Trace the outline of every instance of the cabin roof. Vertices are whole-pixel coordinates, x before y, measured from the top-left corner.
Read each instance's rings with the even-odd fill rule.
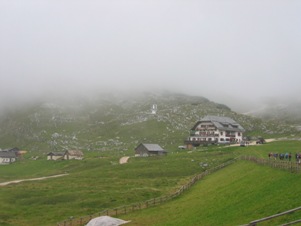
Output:
[[[13,152],[4,151],[0,151],[0,157],[5,158],[16,158],[16,154]]]
[[[157,144],[142,143],[138,145],[136,149],[137,149],[141,146],[144,146],[147,150],[151,152],[154,151],[159,152],[157,151],[166,152],[162,147]]]

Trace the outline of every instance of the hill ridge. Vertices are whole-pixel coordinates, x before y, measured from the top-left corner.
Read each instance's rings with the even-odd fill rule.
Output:
[[[159,143],[165,147],[176,147],[182,144],[195,122],[206,115],[226,116],[232,118],[238,122],[247,130],[248,135],[265,134],[265,136],[286,135],[296,134],[295,130],[281,121],[266,121],[234,112],[225,105],[213,102],[206,98],[175,93],[164,92],[162,93],[142,93],[138,95],[131,94],[127,95],[107,94],[92,98],[55,101],[47,101],[29,105],[10,112],[0,118],[0,130],[1,148],[20,146],[19,148],[39,151],[44,150],[58,150],[72,148],[88,150],[125,150],[132,148],[140,142],[150,142]],[[150,108],[155,103],[158,107],[157,114],[151,114]]]

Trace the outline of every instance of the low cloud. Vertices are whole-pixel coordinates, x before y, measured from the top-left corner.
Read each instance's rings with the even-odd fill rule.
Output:
[[[202,96],[228,105],[234,109],[245,109],[264,103],[265,99],[271,98],[288,100],[299,98],[301,46],[300,42],[301,34],[300,1],[284,1],[242,2],[237,0],[229,2],[214,1],[173,1],[169,0],[157,1],[85,1],[39,2],[31,0],[27,1],[0,1],[0,28],[2,32],[0,39],[0,104],[1,108],[55,95],[59,96],[88,95],[102,91],[150,91],[160,89]]]

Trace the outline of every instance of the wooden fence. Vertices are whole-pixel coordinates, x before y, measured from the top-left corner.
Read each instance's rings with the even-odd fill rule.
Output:
[[[241,156],[239,159],[252,161],[258,164],[263,165],[269,166],[275,168],[281,169],[289,171],[293,173],[300,173],[301,167],[300,163],[299,163],[295,161],[282,160],[271,158],[266,159],[258,158],[250,156]]]
[[[110,216],[115,217],[119,215],[123,215],[139,210],[154,206],[159,205],[172,199],[180,195],[188,189],[198,181],[210,174],[231,164],[235,162],[237,159],[233,159],[206,171],[199,174],[190,179],[188,183],[179,188],[176,192],[170,195],[155,198],[145,201],[129,205],[118,207],[117,208],[104,210],[95,214],[78,218],[70,218],[64,221],[56,224],[58,226],[81,226],[86,224],[92,219],[101,216]],[[238,159],[246,160],[254,162],[258,164],[265,165],[271,167],[280,169],[287,170],[293,173],[299,173],[301,169],[301,165],[297,162],[293,161],[279,160],[273,158],[269,159],[264,159],[258,158],[251,156],[242,156]],[[255,225],[260,222],[277,217],[279,214],[251,222],[246,225]],[[294,208],[291,212],[296,211]]]
[[[210,174],[231,164],[235,162],[238,159],[234,159],[226,162],[213,168],[209,169],[206,171],[191,178],[188,183],[187,183],[181,187],[174,193],[170,195],[164,196],[133,204],[106,210],[99,212],[95,214],[78,218],[70,218],[62,222],[57,223],[57,226],[81,226],[86,224],[92,219],[101,216],[108,216],[115,217],[119,215],[122,215],[130,213],[139,210],[147,208],[154,206],[159,205],[172,199],[180,195],[188,189],[198,181]]]
[[[271,220],[278,217],[288,214],[295,213],[293,212],[300,211],[301,209],[301,207],[297,207],[297,208],[292,209],[281,213],[270,216],[256,220],[252,221],[249,223],[245,225],[241,225],[244,226],[255,226],[259,223],[266,221]],[[284,224],[282,225],[288,226],[286,225],[291,225],[296,224],[301,222],[301,219],[293,221]]]
[[[248,160],[257,163],[257,164],[269,166],[275,168],[286,170],[292,173],[300,173],[300,167],[301,169],[300,163],[293,161],[274,159],[276,158],[262,159],[250,156],[241,156],[240,159],[244,160]],[[259,223],[266,221],[271,220],[275,218],[301,210],[301,207],[296,207],[298,208],[293,209],[277,214],[252,221],[249,223],[242,226],[255,226]],[[291,225],[296,224],[301,222],[301,219],[283,224],[284,225]]]

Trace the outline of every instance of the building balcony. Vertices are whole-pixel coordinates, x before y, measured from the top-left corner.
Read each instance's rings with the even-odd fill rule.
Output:
[[[194,135],[190,134],[191,139],[192,138],[200,138],[215,137],[219,137],[219,134],[213,134],[215,133],[211,134],[206,134],[200,133],[202,134],[192,134]]]
[[[235,138],[236,136],[237,135],[226,134],[225,137]]]

